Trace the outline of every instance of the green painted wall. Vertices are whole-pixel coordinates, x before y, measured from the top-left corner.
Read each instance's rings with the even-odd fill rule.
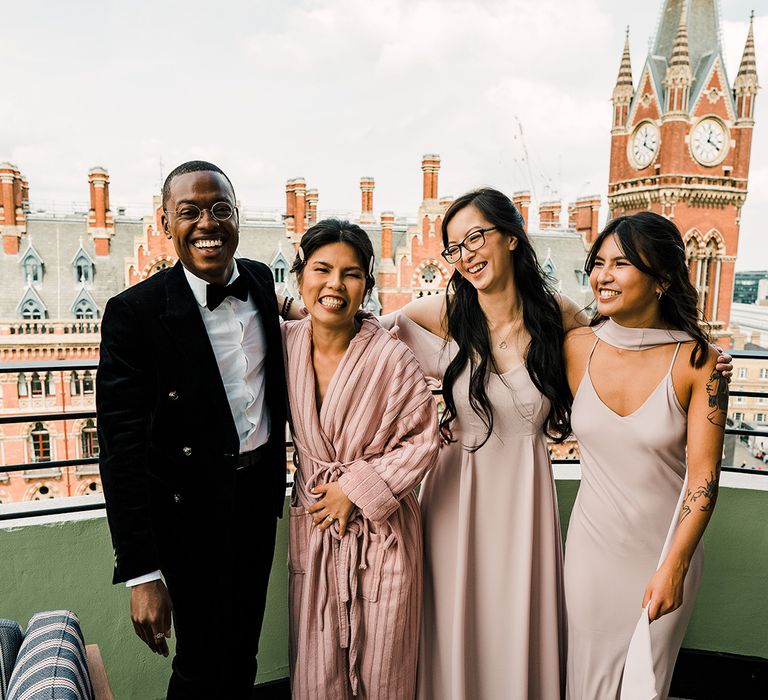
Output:
[[[100,644],[113,690],[118,700],[161,700],[170,672],[170,661],[151,654],[135,636],[128,615],[129,594],[123,586],[110,586],[112,552],[105,518],[0,529],[0,616],[17,620],[24,626],[31,615],[42,609],[72,609],[80,616],[87,642]],[[764,631],[768,616],[768,492],[723,488],[712,522],[705,537],[706,556],[705,575],[696,610],[685,641],[685,647],[768,658],[768,637]],[[259,683],[287,676],[287,572],[286,568],[287,524],[284,518],[280,523],[259,660]],[[567,523],[578,488],[578,481],[559,481],[557,485],[564,533]]]
[[[101,518],[0,530],[0,617],[14,619],[24,627],[33,613],[48,609],[71,609],[80,617],[86,642],[100,645],[113,692],[118,700],[162,700],[170,673],[170,660],[151,653],[135,634],[129,616],[129,593],[125,586],[111,586],[112,550],[106,520]],[[260,646],[258,683],[288,677],[287,600],[287,522],[283,519],[278,530],[278,541],[268,597],[268,605]],[[211,643],[221,643],[220,637]]]

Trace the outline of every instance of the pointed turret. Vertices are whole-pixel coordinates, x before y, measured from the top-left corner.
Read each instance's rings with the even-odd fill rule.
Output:
[[[681,113],[687,110],[689,93],[693,78],[690,61],[687,25],[688,19],[688,0],[683,0],[681,8],[678,26],[664,83],[667,91],[666,113]]]
[[[623,52],[616,84],[613,91],[612,101],[614,108],[614,112],[613,129],[626,127],[630,103],[634,94],[632,76],[629,45],[629,27],[627,27]]]
[[[737,121],[753,121],[755,96],[759,88],[756,66],[755,50],[753,30],[754,10],[750,18],[750,23],[746,42],[738,73],[734,82],[733,94],[736,101]]]

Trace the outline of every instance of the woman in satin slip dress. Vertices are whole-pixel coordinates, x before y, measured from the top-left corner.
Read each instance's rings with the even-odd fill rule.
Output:
[[[567,697],[571,700],[667,697],[674,665],[698,592],[704,554],[699,544],[716,503],[728,398],[727,380],[715,369],[719,351],[711,347],[700,323],[697,294],[689,279],[683,240],[673,222],[647,211],[611,221],[592,246],[586,266],[598,308],[591,327],[571,331],[566,338],[565,355],[573,398],[572,425],[580,446],[582,477],[567,536],[565,575],[569,643]]]
[[[551,291],[525,232],[522,218],[507,195],[488,187],[457,198],[442,218],[443,257],[455,268],[446,295],[419,299],[381,320],[384,326],[396,326],[399,337],[411,347],[426,374],[442,382],[445,406],[440,426],[447,443],[442,447],[438,464],[426,478],[420,496],[424,528],[425,558],[424,619],[417,694],[420,700],[495,700],[505,698],[559,700],[565,678],[565,624],[561,544],[556,496],[547,446],[547,434],[558,440],[569,434],[569,392],[561,354],[565,331],[579,322],[576,303]]]

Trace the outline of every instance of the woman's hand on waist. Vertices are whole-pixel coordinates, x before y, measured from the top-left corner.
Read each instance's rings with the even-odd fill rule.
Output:
[[[322,530],[329,528],[334,522],[338,520],[339,536],[344,537],[349,518],[354,509],[355,505],[345,494],[337,481],[326,484],[319,484],[310,490],[314,495],[322,495],[323,497],[307,509],[307,513],[313,515],[313,522]]]

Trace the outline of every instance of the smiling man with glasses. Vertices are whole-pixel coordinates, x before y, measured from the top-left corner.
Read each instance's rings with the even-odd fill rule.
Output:
[[[114,580],[131,586],[131,617],[135,632],[153,651],[167,657],[172,618],[177,639],[168,699],[215,698],[250,699],[256,672],[256,657],[275,538],[276,519],[282,511],[285,485],[285,381],[274,285],[269,267],[253,260],[233,259],[239,243],[239,218],[233,185],[217,165],[193,160],[174,169],[164,183],[162,225],[178,256],[179,262],[109,300],[103,318],[97,398],[101,474],[115,553]]]

